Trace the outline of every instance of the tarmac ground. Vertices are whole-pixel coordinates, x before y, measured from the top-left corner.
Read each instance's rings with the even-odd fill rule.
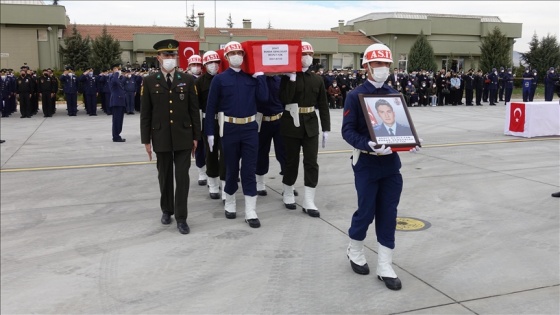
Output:
[[[139,136],[139,114],[124,116],[123,144],[111,142],[111,118],[100,111],[96,117],[88,117],[81,106],[77,117],[69,117],[61,104],[53,118],[43,118],[41,112],[30,119],[20,119],[18,113],[1,120],[1,187],[1,314],[560,314],[560,199],[550,195],[560,190],[560,137],[521,138],[504,135],[505,106],[454,106],[408,108],[424,147],[418,154],[400,152],[404,187],[399,207],[399,226],[393,263],[404,288],[391,292],[376,277],[377,246],[373,224],[366,239],[366,257],[373,272],[366,276],[353,273],[346,255],[350,220],[357,203],[350,158],[351,149],[341,136],[342,110],[331,110],[332,129],[326,147],[319,149],[320,176],[316,199],[322,217],[312,219],[299,209],[291,211],[284,208],[278,162],[271,156],[271,169],[266,176],[268,195],[257,199],[257,211],[263,227],[252,230],[243,220],[244,203],[241,188],[237,193],[238,219],[225,220],[222,201],[209,199],[207,187],[197,185],[198,170],[192,165],[189,203],[190,235],[179,234],[174,221],[169,227],[160,224],[159,192],[155,162],[149,162]],[[296,202],[301,205],[303,194],[303,167],[295,187],[301,193]]]

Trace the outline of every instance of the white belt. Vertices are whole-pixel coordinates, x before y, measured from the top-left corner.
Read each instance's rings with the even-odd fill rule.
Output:
[[[255,121],[255,115],[252,115],[252,116],[241,118],[226,116],[224,116],[224,121],[229,123],[238,124],[246,124]]]

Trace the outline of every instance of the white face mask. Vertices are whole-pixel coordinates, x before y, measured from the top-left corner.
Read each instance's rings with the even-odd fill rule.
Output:
[[[190,69],[192,74],[197,75],[199,75],[201,71],[201,67],[197,66],[192,66]]]
[[[304,68],[307,68],[311,66],[312,65],[313,57],[308,55],[304,55],[306,56],[302,56],[301,60],[303,69]]]
[[[373,81],[380,83],[382,83],[386,81],[389,75],[390,71],[391,70],[387,67],[371,68],[372,67],[368,64],[369,69],[372,74]]]
[[[176,59],[163,59],[162,64],[163,69],[164,69],[168,72],[172,71],[176,66]]]
[[[229,56],[228,58],[230,66],[234,67],[235,68],[239,68],[243,62],[243,56],[237,55],[232,55],[234,56]]]
[[[215,75],[218,71],[218,64],[214,63],[210,63],[205,66],[207,71],[210,75]]]

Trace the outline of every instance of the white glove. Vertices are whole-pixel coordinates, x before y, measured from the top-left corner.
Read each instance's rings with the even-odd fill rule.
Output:
[[[328,132],[326,131],[323,132],[322,143],[322,148],[325,148],[328,137]]]
[[[295,82],[296,80],[296,73],[294,72],[292,73],[284,73],[284,75],[288,76],[290,80],[290,81]]]
[[[208,143],[210,152],[213,152],[214,140],[214,136],[212,135],[208,135],[210,136],[207,136]]]
[[[385,145],[383,145],[378,149],[377,149],[374,147],[378,144],[369,140],[368,144],[374,152],[378,155],[387,155],[392,154],[392,152],[391,147],[385,147]]]
[[[264,75],[264,72],[255,72],[252,76],[254,77],[252,78],[257,78],[259,76]]]
[[[415,146],[417,147],[411,149],[410,152],[412,153],[416,153],[420,151],[420,147],[419,146]],[[423,139],[419,139],[419,142],[422,143],[423,141]]]

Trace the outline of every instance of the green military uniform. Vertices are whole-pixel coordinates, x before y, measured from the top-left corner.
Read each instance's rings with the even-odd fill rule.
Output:
[[[315,110],[308,113],[299,113],[300,126],[296,128],[292,117],[289,112],[285,111],[280,120],[280,132],[283,137],[284,141],[286,156],[286,163],[283,178],[283,183],[292,187],[297,179],[299,164],[300,148],[303,148],[304,182],[305,186],[314,188],[317,187],[319,167],[317,163],[319,132],[319,120]],[[280,99],[283,104],[297,103],[300,109],[312,107],[319,110],[319,114],[321,121],[322,131],[326,132],[330,131],[330,116],[324,83],[321,77],[309,71],[304,72],[297,72],[295,82],[289,80],[287,76],[282,77],[280,89]]]
[[[190,179],[188,171],[190,167],[193,140],[200,139],[201,135],[201,128],[198,99],[193,77],[187,74],[175,70],[171,86],[168,86],[165,74],[161,71],[144,78],[141,96],[141,116],[140,121],[141,141],[144,145],[152,143],[153,149],[157,156],[158,176],[161,194],[160,201],[162,212],[175,216],[177,222],[185,222],[188,214],[187,203]],[[175,179],[177,186],[175,197],[173,192],[174,180],[173,164],[175,164]]]

